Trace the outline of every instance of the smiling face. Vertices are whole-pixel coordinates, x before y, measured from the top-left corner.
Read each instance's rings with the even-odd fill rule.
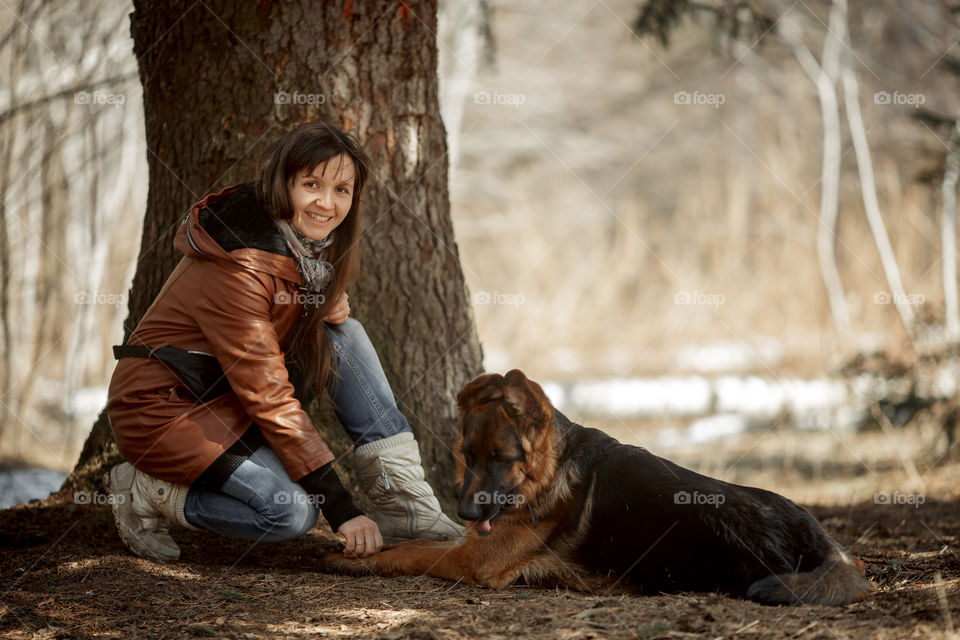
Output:
[[[310,170],[300,171],[288,184],[290,200],[293,210],[292,225],[310,240],[322,240],[345,219],[351,208],[353,200],[355,167],[351,157],[342,154],[314,167]]]

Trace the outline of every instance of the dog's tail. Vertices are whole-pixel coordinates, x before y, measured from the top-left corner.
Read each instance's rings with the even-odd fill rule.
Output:
[[[874,585],[865,577],[862,561],[846,552],[834,543],[823,563],[811,571],[773,575],[754,582],[747,591],[747,598],[769,605],[784,604],[800,605],[805,604],[836,606],[858,601],[874,590]]]

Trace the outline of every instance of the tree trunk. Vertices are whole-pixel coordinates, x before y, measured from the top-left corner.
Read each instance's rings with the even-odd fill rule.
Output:
[[[445,134],[438,107],[436,32],[436,2],[315,3],[311,2],[237,3],[218,0],[197,4],[167,0],[135,0],[131,29],[143,87],[150,182],[140,255],[129,298],[129,316],[123,327],[126,340],[180,258],[173,246],[174,233],[190,206],[205,194],[254,177],[256,159],[268,145],[296,124],[323,116],[357,136],[373,160],[373,173],[365,191],[361,276],[350,297],[354,314],[367,328],[401,407],[417,434],[428,477],[443,499],[453,497],[453,440],[455,436],[455,395],[462,385],[481,371],[481,353],[450,220]],[[85,444],[70,484],[88,478],[112,460],[115,450],[103,411]],[[320,430],[339,454],[344,440],[339,426],[323,422]]]
[[[838,71],[841,48],[837,32],[843,17],[838,5],[834,4],[830,16],[830,26],[826,31],[821,62],[817,63],[813,55],[803,42],[802,34],[795,18],[787,15],[782,17],[780,32],[791,48],[800,65],[817,89],[821,110],[823,148],[822,152],[820,205],[818,221],[817,244],[819,264],[835,326],[841,339],[849,339],[852,331],[849,311],[836,260],[835,244],[839,202],[839,188],[841,153],[840,119],[838,99],[834,85]]]
[[[943,212],[941,220],[942,264],[942,271],[945,305],[945,321],[947,341],[952,345],[960,341],[960,305],[958,301],[956,243],[956,193],[958,177],[960,173],[960,118],[954,124],[949,141],[945,164],[945,171],[942,186]]]
[[[898,313],[914,352],[916,352],[914,340],[916,318],[911,306],[910,299],[903,286],[898,264],[884,224],[878,201],[870,151],[859,103],[859,86],[851,59],[852,46],[849,35],[846,0],[834,0],[841,17],[840,28],[841,42],[847,51],[841,58],[841,75],[844,92],[844,102],[859,173],[862,197],[867,218],[881,261],[894,306]]]
[[[445,80],[440,97],[447,136],[449,182],[453,183],[458,162],[463,118],[467,101],[478,75],[482,46],[481,37],[487,26],[486,8],[482,0],[447,0],[441,5],[438,21],[438,40],[441,44],[438,58],[440,73]]]

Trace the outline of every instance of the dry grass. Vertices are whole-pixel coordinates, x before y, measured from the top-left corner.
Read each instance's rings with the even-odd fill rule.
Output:
[[[520,367],[537,379],[658,373],[676,367],[680,347],[724,341],[741,342],[758,350],[758,369],[819,376],[863,348],[902,349],[905,337],[892,305],[874,302],[887,286],[863,211],[853,151],[844,140],[837,256],[856,336],[840,340],[833,328],[816,254],[820,168],[820,113],[815,90],[789,54],[773,39],[737,61],[695,26],[679,31],[670,50],[634,38],[627,27],[637,7],[628,1],[559,8],[535,1],[499,7],[493,17],[498,46],[496,67],[482,70],[476,89],[525,97],[521,106],[467,103],[460,159],[452,194],[457,235],[471,292],[507,294],[475,308],[490,370]],[[878,80],[864,70],[861,100],[872,143],[880,203],[908,293],[924,297],[921,314],[932,320],[942,315],[936,187],[916,181],[930,172],[938,143],[929,130],[869,98]],[[674,104],[673,93],[680,90],[724,96],[721,107]],[[781,359],[765,358],[759,346],[771,339],[784,347]],[[678,294],[701,300],[702,304],[676,304]]]

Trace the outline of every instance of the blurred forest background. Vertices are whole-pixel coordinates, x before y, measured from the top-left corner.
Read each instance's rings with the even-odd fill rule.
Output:
[[[702,443],[752,431],[747,449],[780,475],[800,440],[811,446],[817,472],[867,475],[889,464],[920,486],[922,471],[953,453],[959,366],[954,356],[960,329],[957,310],[955,202],[960,119],[960,4],[940,0],[734,1],[583,0],[576,2],[454,0],[440,3],[440,74],[454,226],[489,371],[522,368],[574,417],[605,427],[624,440],[661,448],[682,444],[699,447],[698,468],[731,478],[730,459],[703,457]],[[146,197],[147,168],[140,86],[129,30],[130,3],[118,0],[23,2],[0,8],[0,459],[70,469],[104,401],[138,250]],[[838,428],[878,428],[865,449],[847,444]],[[827,431],[820,440],[780,432],[789,426]],[[732,457],[747,467],[742,449]]]

